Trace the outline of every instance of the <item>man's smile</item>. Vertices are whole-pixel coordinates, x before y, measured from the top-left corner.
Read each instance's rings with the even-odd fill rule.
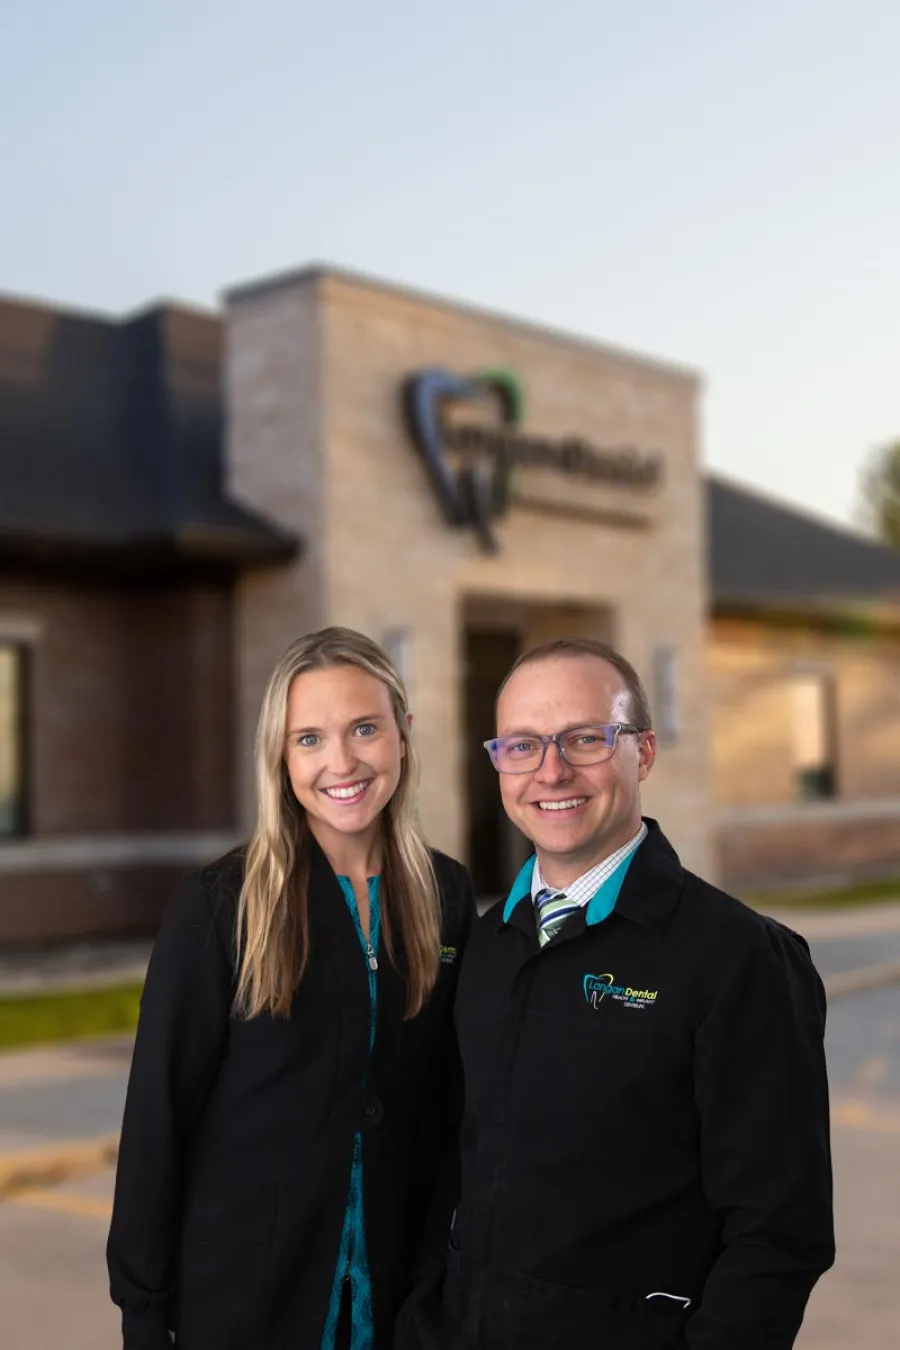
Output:
[[[531,804],[543,813],[572,815],[586,805],[589,799],[584,796],[574,796],[563,799],[541,799]]]

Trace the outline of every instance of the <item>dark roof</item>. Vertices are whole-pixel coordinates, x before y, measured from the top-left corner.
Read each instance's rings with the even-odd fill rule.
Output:
[[[841,609],[857,603],[900,605],[900,550],[886,547],[855,533],[773,501],[764,496],[713,477],[708,481],[708,564],[713,603],[717,608],[773,607],[822,610]]]
[[[0,300],[0,559],[43,566],[124,564],[149,573],[195,568],[235,570],[288,557],[297,551],[298,541],[270,521],[229,497],[222,483],[221,323],[217,316],[165,305],[122,321],[63,312],[12,300]]]
[[[223,486],[223,409],[220,388],[222,325],[217,315],[166,304],[120,321],[0,298],[0,560],[54,566],[103,566],[110,561],[152,574],[195,568],[237,570],[294,556],[300,542],[271,521],[229,497]],[[888,548],[714,476],[708,482],[708,564],[714,608],[841,610],[863,603],[900,604],[900,551]]]

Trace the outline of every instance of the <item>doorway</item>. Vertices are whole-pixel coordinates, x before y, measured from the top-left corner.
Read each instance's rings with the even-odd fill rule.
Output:
[[[506,893],[512,881],[508,868],[508,840],[512,827],[502,808],[497,774],[483,745],[495,732],[495,702],[498,689],[520,651],[521,639],[517,630],[483,631],[469,628],[465,634],[466,783],[468,799],[468,822],[467,855],[476,895],[480,899],[494,899]]]

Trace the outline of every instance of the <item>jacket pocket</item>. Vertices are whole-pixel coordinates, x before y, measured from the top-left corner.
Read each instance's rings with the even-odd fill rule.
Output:
[[[182,1227],[183,1242],[187,1246],[197,1243],[212,1242],[268,1242],[273,1234],[277,1200],[277,1186],[245,1186],[231,1191],[224,1189],[214,1195],[189,1196],[184,1213]]]
[[[265,1344],[266,1328],[270,1313],[267,1285],[276,1209],[276,1188],[268,1186],[189,1202],[183,1218],[174,1306],[176,1343],[180,1350],[246,1350],[249,1345]]]
[[[680,1350],[687,1314],[683,1303],[668,1299],[647,1299],[645,1294],[605,1292],[554,1284],[517,1273],[508,1273],[486,1280],[485,1319],[489,1342],[522,1350],[544,1350],[552,1344],[554,1350],[614,1350]]]

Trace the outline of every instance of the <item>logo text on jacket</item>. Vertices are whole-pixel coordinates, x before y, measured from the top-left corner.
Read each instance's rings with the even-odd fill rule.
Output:
[[[658,995],[658,990],[641,989],[616,983],[613,974],[606,973],[599,975],[588,974],[584,978],[584,994],[586,1002],[594,1009],[598,1009],[607,997],[632,1009],[643,1010],[654,1005]]]

